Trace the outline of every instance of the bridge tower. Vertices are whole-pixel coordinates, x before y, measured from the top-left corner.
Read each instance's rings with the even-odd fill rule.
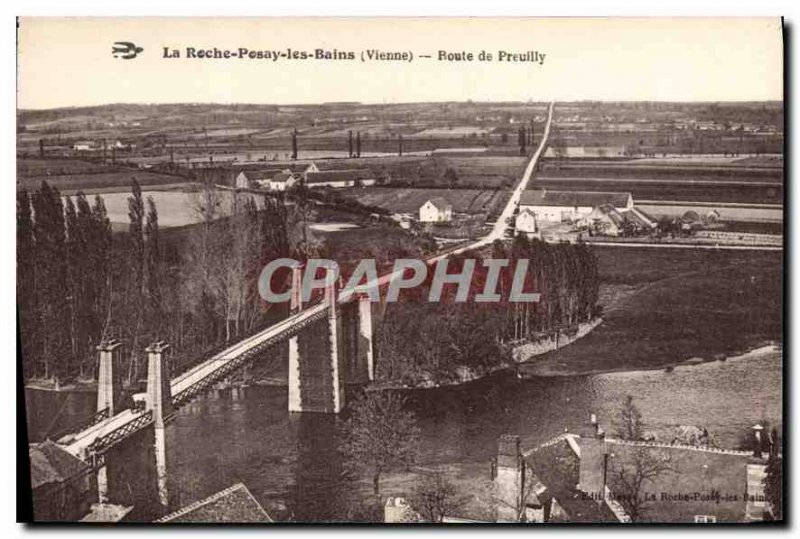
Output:
[[[332,282],[325,290],[323,299],[326,309],[325,318],[316,322],[307,330],[289,339],[288,408],[290,412],[302,412],[339,413],[344,407],[344,371],[340,349],[341,341],[341,331],[337,302],[336,285]],[[293,282],[290,304],[292,314],[299,312],[301,307],[301,275],[302,267],[298,265],[293,270]]]
[[[324,300],[328,307],[328,324],[330,355],[331,376],[333,399],[333,408],[329,412],[338,413],[344,408],[344,396],[343,372],[339,350],[339,339],[340,329],[337,312],[337,303],[336,284],[335,282],[328,285],[325,290],[325,296]]]
[[[300,379],[300,366],[299,337],[295,334],[289,340],[288,392],[289,390],[288,403],[288,412],[303,412]],[[302,310],[301,283],[302,269],[302,264],[296,264],[292,270],[292,284],[290,302],[290,315],[296,314]]]
[[[107,417],[111,417],[122,409],[121,343],[114,338],[100,343],[97,347],[99,353],[98,380],[97,411],[107,410]],[[108,467],[104,464],[97,469],[98,502],[104,503],[108,501],[109,495]]]
[[[98,385],[97,412],[108,409],[108,418],[114,415],[122,409],[122,389],[121,344],[117,339],[110,339],[100,343],[96,348],[99,352]]]
[[[358,298],[359,304],[359,314],[358,318],[359,326],[359,339],[357,353],[358,360],[363,356],[366,361],[367,377],[370,382],[374,380],[374,363],[373,340],[372,309],[372,305],[371,298],[365,294],[360,294]]]
[[[167,483],[166,452],[165,425],[174,412],[171,395],[169,368],[164,352],[170,347],[161,340],[150,345],[146,350],[148,354],[148,366],[146,398],[146,409],[152,411],[153,416],[154,436],[154,447],[158,495],[160,504],[165,508],[169,506]]]
[[[304,331],[289,339],[288,398],[288,411],[295,412],[339,413],[345,406],[345,382],[347,370],[352,380],[362,381],[374,379],[373,331],[371,298],[366,294],[360,294],[350,302],[339,304],[336,283],[331,283],[325,288],[323,301],[326,308],[326,317],[315,324],[316,330]],[[290,302],[290,312],[293,316],[302,310],[301,294],[302,266],[298,264],[293,269]]]

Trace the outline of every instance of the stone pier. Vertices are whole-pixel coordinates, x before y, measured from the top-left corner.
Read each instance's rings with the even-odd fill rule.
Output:
[[[336,284],[333,283],[325,288],[325,301],[328,306],[328,323],[330,350],[331,381],[332,385],[331,389],[333,396],[333,408],[329,412],[338,413],[344,408],[344,389],[341,378],[342,374],[341,369],[339,353],[339,326],[337,316],[337,303]]]
[[[148,367],[146,401],[146,408],[153,413],[155,459],[159,502],[164,508],[169,507],[167,481],[165,423],[173,415],[173,409],[170,386],[170,378],[168,364],[164,354],[170,345],[160,341],[149,346],[146,350],[148,354]]]
[[[288,412],[299,412],[303,411],[300,378],[300,363],[299,336],[295,335],[288,340],[289,351],[288,380]],[[302,266],[298,264],[293,267],[292,274],[292,283],[290,305],[290,316],[302,311],[301,283],[302,271]]]
[[[374,364],[373,345],[372,308],[370,296],[363,294],[358,297],[359,303],[359,335],[358,358],[360,360],[362,356],[362,349],[364,358],[366,360],[367,376],[369,381],[374,381]]]
[[[496,493],[496,516],[497,522],[518,522],[522,515],[522,510],[525,475],[524,464],[520,448],[520,436],[509,434],[503,434],[498,441],[498,449],[494,481]]]

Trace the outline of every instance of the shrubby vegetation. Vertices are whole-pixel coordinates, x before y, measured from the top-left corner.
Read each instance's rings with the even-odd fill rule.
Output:
[[[587,245],[580,244],[553,244],[517,237],[510,246],[498,241],[478,258],[508,258],[512,264],[501,272],[497,288],[502,300],[492,303],[473,303],[474,295],[483,291],[487,273],[478,259],[468,302],[454,303],[456,286],[446,286],[440,303],[428,303],[431,270],[427,284],[405,292],[398,303],[389,304],[376,334],[377,374],[380,381],[414,384],[421,382],[447,383],[454,382],[509,364],[511,360],[511,346],[515,343],[575,330],[579,324],[590,320],[599,314],[597,303],[599,280],[596,257]],[[509,301],[513,272],[519,259],[529,260],[525,291],[541,293],[539,303],[514,303]],[[448,274],[460,271],[465,257],[453,257],[448,268]]]

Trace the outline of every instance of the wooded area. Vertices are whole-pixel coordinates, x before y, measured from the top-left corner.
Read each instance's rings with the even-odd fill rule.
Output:
[[[290,217],[281,196],[234,194],[230,215],[222,216],[220,193],[209,184],[198,193],[195,208],[203,218],[201,224],[189,231],[185,242],[165,241],[160,237],[157,208],[152,198],[144,199],[139,184],[134,180],[129,200],[129,232],[113,235],[102,197],[97,195],[92,206],[84,194],[64,198],[44,181],[34,194],[19,190],[17,200],[18,314],[25,378],[69,380],[95,377],[96,347],[103,339],[114,337],[125,343],[125,378],[129,384],[144,376],[144,349],[151,342],[162,339],[173,344],[177,356],[174,366],[178,368],[202,351],[243,334],[262,324],[270,314],[258,296],[257,279],[262,266],[273,258],[290,256],[290,237],[286,226],[300,219],[300,228],[306,228],[299,202]],[[291,249],[302,252],[305,244],[297,239]]]

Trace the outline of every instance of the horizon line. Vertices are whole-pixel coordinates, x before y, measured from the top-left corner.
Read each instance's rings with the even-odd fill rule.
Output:
[[[109,102],[93,104],[67,105],[40,108],[32,107],[24,108],[17,106],[16,113],[33,112],[120,106],[155,106],[178,105],[205,106],[254,106],[277,107],[305,107],[343,105],[384,106],[439,104],[505,104],[531,105],[540,104],[546,105],[552,102],[565,104],[580,103],[647,103],[670,104],[738,104],[757,103],[784,104],[785,100],[773,98],[729,99],[710,100],[706,99],[691,100],[637,99],[586,98],[582,99],[552,100],[476,100],[469,99],[455,100],[405,101],[378,102],[374,101],[348,101],[344,100],[317,102],[229,102],[175,101],[153,102]]]

